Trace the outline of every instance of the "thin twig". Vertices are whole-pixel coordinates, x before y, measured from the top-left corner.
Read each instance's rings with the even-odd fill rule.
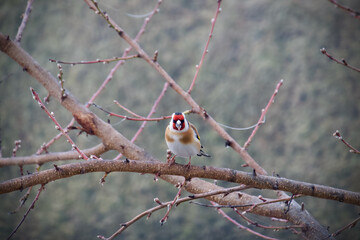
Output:
[[[178,188],[179,188],[178,192],[171,203],[167,205],[168,207],[167,211],[163,218],[160,221],[161,225],[163,225],[167,220],[170,212],[172,208],[178,199],[180,198],[182,190],[183,190],[183,186],[185,185],[186,181],[185,179],[184,182],[180,184],[180,182]]]
[[[121,228],[120,228],[112,235],[108,238],[107,238],[103,236],[96,236],[99,238],[103,240],[109,240],[113,239],[120,234],[130,226],[142,218],[142,217],[147,216],[149,217],[152,213],[157,211],[168,206],[173,201],[169,201],[164,203],[160,202],[156,197],[154,201],[159,204],[159,205],[145,211],[134,217],[134,218],[123,224],[121,224]],[[182,203],[196,199],[203,198],[216,195],[223,194],[225,195],[234,192],[243,190],[247,188],[246,186],[238,186],[230,188],[224,189],[211,191],[209,192],[191,195],[187,197],[181,198],[176,200],[175,205],[178,205]]]
[[[345,226],[335,232],[330,235],[334,237],[335,237],[342,233],[344,231],[348,229],[350,229],[354,227],[356,226],[354,225],[356,225],[359,220],[360,222],[360,217],[357,218]]]
[[[321,48],[323,49],[320,49],[321,53],[325,55],[330,59],[333,61],[335,61],[337,63],[347,67],[355,71],[360,72],[360,68],[358,68],[348,64],[346,60],[344,59],[339,60],[335,58],[327,52],[325,48]]]
[[[212,22],[210,33],[206,44],[200,61],[198,65],[196,65],[196,71],[194,77],[190,86],[187,92],[190,94],[194,86],[199,72],[203,64],[205,56],[208,52],[209,42],[210,44],[210,39],[212,38],[215,25],[216,21],[221,10],[220,6],[221,4],[221,0],[218,0],[218,4],[214,18],[211,19],[211,24]]]
[[[129,109],[119,103],[118,101],[114,100],[114,103],[124,110],[129,113],[135,117],[140,118],[141,118],[143,117],[135,113]]]
[[[12,151],[12,157],[16,157],[16,154],[17,152],[21,146],[21,140],[15,140],[14,143],[15,145]]]
[[[72,140],[67,133],[61,126],[56,119],[53,113],[52,112],[50,113],[49,111],[43,103],[36,92],[33,88],[30,88],[31,91],[35,100],[37,101],[40,106],[46,113],[55,124],[56,125],[56,129],[61,131],[63,135],[67,138],[73,149],[77,151],[80,155],[79,157],[84,158],[82,159],[88,160],[88,158],[76,145]]]
[[[25,220],[29,213],[31,209],[33,209],[35,206],[35,204],[39,198],[42,191],[43,189],[44,191],[44,185],[42,184],[38,191],[38,192],[32,203],[24,215],[22,219],[15,229],[13,231],[9,236],[7,239],[9,240],[16,232]]]
[[[63,71],[62,67],[58,62],[57,66],[59,70],[59,72],[57,76],[59,80],[61,88],[61,100],[63,101],[67,96],[66,91],[65,93],[64,82],[65,82],[63,76]]]
[[[190,202],[192,203],[200,206],[214,208],[233,208],[231,209],[240,208],[245,208],[250,207],[244,212],[249,212],[253,210],[255,208],[259,206],[264,205],[275,203],[288,201],[295,198],[301,197],[302,195],[298,194],[300,195],[294,195],[293,197],[270,200],[267,200],[262,202],[256,203],[247,204],[239,205],[214,205],[204,204],[196,202]]]
[[[126,56],[122,57],[116,57],[108,59],[98,59],[94,60],[86,61],[70,62],[57,60],[53,59],[49,59],[50,62],[65,64],[75,65],[82,64],[89,64],[102,63],[106,64],[107,63],[119,61],[123,61],[132,59],[136,58],[140,58],[139,57],[138,53],[137,55]]]
[[[112,116],[120,118],[127,120],[136,121],[159,121],[172,118],[171,117],[171,115],[167,116],[164,116],[156,118],[152,118],[138,117],[130,117],[123,115],[114,113],[109,111],[98,105],[94,103],[92,105],[105,112],[110,116]]]
[[[327,0],[330,2],[334,4],[335,6],[348,12],[349,14],[358,19],[360,19],[360,12],[354,10],[348,7],[342,5],[337,2],[338,1],[332,0]]]
[[[32,6],[33,0],[28,0],[26,8],[24,14],[22,16],[22,21],[18,29],[18,31],[15,40],[16,42],[20,43],[24,31],[29,18],[30,14],[32,10]]]
[[[253,230],[242,225],[238,222],[225,213],[222,209],[218,208],[217,209],[218,213],[221,214],[224,218],[228,220],[239,228],[257,236],[265,239],[274,240],[278,240],[275,238],[269,237],[261,234]],[[215,203],[211,201],[211,202],[216,208],[216,203]]]
[[[43,143],[41,147],[37,150],[35,154],[38,155],[42,154],[43,152],[48,153],[47,149],[59,139],[64,135],[60,132],[59,134],[54,137],[49,141],[47,143]],[[68,127],[72,126],[75,121],[73,118],[70,123],[69,123],[65,129],[68,129]]]
[[[249,223],[257,227],[259,227],[265,229],[283,230],[294,228],[302,228],[305,226],[303,225],[295,225],[277,226],[266,226],[253,221],[249,218],[244,215],[246,214],[241,213],[238,209],[234,208],[234,211],[245,220]]]
[[[18,212],[19,211],[21,207],[23,207],[28,198],[33,187],[32,185],[31,187],[29,187],[26,193],[24,193],[26,194],[22,196],[19,201],[20,201],[20,203],[18,207],[14,210],[10,212],[10,214],[14,214]]]
[[[169,86],[170,85],[166,82],[164,85],[162,90],[160,94],[156,100],[155,101],[149,113],[146,118],[151,118],[151,117],[156,111],[156,109],[159,104],[161,100],[164,96]],[[138,137],[145,127],[147,123],[147,121],[144,121],[135,134],[131,140],[132,143],[134,143]],[[120,159],[122,155],[121,152],[119,155],[114,158],[114,160]]]
[[[273,102],[274,104],[274,99],[283,83],[283,80],[279,80],[281,81],[277,84],[276,88],[269,101],[265,108],[265,109],[262,110],[262,113],[259,119],[257,124],[252,133],[247,140],[244,145],[243,148],[246,149],[248,148],[259,127],[264,121],[265,117],[266,114],[272,104]]]
[[[12,157],[15,158],[16,156],[16,154],[18,150],[21,146],[21,140],[15,140],[14,145],[15,143],[15,147],[13,149],[12,153]],[[18,165],[20,169],[20,174],[21,176],[25,175],[23,173],[23,165]]]
[[[351,149],[349,150],[351,153],[360,154],[360,151],[356,149],[346,141],[343,138],[338,130],[336,130],[333,134],[333,136],[340,140],[341,141],[349,148]]]

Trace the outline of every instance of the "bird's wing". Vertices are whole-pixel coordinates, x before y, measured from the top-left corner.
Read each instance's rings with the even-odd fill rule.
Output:
[[[194,125],[189,122],[190,127],[194,130],[195,135],[198,140],[200,141],[200,137],[198,132]]]

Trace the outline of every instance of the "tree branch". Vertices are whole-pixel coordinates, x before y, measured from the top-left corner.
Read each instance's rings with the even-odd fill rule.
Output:
[[[157,199],[154,199],[155,202],[159,204],[159,205],[144,211],[125,223],[121,224],[121,228],[119,229],[113,234],[108,238],[107,238],[103,236],[98,236],[99,239],[105,240],[109,240],[113,239],[118,235],[122,233],[125,230],[131,225],[142,218],[142,217],[147,216],[149,217],[152,213],[157,211],[168,206],[168,205],[172,203],[172,201],[165,202],[161,202]],[[242,190],[245,188],[241,186],[236,186],[238,187],[219,189],[221,190],[210,191],[206,193],[196,194],[185,197],[178,199],[177,199],[175,204],[176,206],[182,203],[196,199],[209,197],[210,196],[221,194],[229,194],[233,192]]]
[[[266,106],[262,111],[262,113],[255,128],[254,129],[248,139],[245,143],[243,147],[245,149],[247,149],[249,146],[260,125],[264,122],[265,116],[270,107],[274,102],[274,100],[279,90],[283,83],[283,80],[280,80],[276,87],[275,91],[274,92],[268,102]]]
[[[24,31],[29,18],[30,14],[32,10],[32,6],[33,0],[28,0],[26,8],[24,14],[22,16],[22,21],[18,29],[18,31],[15,40],[16,42],[20,43]]]
[[[63,61],[53,59],[49,59],[50,62],[65,64],[73,65],[84,64],[89,64],[102,63],[106,63],[122,61],[128,60],[136,58],[139,58],[139,55],[132,55],[130,56],[120,57],[116,57],[108,59],[99,59],[87,61],[79,61],[75,62]]]
[[[342,136],[338,130],[336,130],[333,134],[333,136],[340,140],[342,142],[350,149],[349,152],[357,154],[360,154],[360,151],[355,148],[350,144],[346,141],[344,140]]]
[[[337,7],[338,7],[343,10],[348,12],[349,14],[358,19],[360,19],[360,13],[358,11],[354,11],[354,10],[348,7],[344,6],[340,4],[335,0],[328,0],[329,2],[333,4]]]
[[[129,172],[148,173],[161,175],[171,175],[182,176],[186,179],[199,178],[204,178],[218,180],[222,180],[242,184],[253,187],[253,188],[279,190],[290,192],[294,194],[299,194],[338,201],[352,204],[360,206],[360,193],[352,192],[344,190],[316,184],[302,182],[283,178],[259,175],[254,175],[250,173],[224,168],[217,168],[209,166],[191,166],[187,172],[186,166],[178,164],[174,164],[170,167],[167,163],[156,161],[135,161],[127,159],[123,161],[109,160],[88,160],[88,162],[75,163],[63,165],[53,169],[46,170],[10,180],[0,183],[0,194],[23,189],[38,184],[43,184],[60,179],[82,174],[93,172]]]
[[[203,64],[205,57],[205,56],[208,52],[208,49],[211,38],[212,38],[215,25],[216,21],[221,10],[220,5],[221,7],[221,0],[218,0],[218,4],[214,18],[212,18],[211,23],[211,28],[208,39],[206,44],[200,61],[198,65],[196,65],[196,71],[194,77],[190,86],[187,92],[190,94],[194,86],[199,72]]]
[[[79,155],[77,151],[66,151],[68,152],[46,153],[48,154],[38,155],[26,156],[22,157],[18,157],[0,158],[0,168],[6,166],[16,165],[21,166],[25,165],[36,164],[41,165],[48,162],[59,161],[79,159]],[[99,156],[107,151],[107,150],[103,144],[98,145],[91,148],[82,150],[82,151],[85,155],[89,157],[92,155]]]
[[[31,90],[34,100],[37,101],[40,106],[42,110],[44,110],[49,117],[55,124],[55,128],[61,131],[63,135],[67,138],[72,147],[72,149],[76,150],[79,154],[78,158],[84,158],[82,159],[88,160],[88,158],[76,145],[67,133],[61,126],[56,119],[54,113],[49,111],[46,107],[42,102],[35,90],[32,88],[29,89]],[[61,100],[65,99],[62,97],[66,96],[64,93],[64,89],[62,85],[61,88]]]
[[[339,60],[335,58],[327,52],[325,48],[321,48],[323,49],[320,49],[321,53],[325,55],[331,60],[339,64],[347,67],[355,71],[360,72],[360,69],[351,65],[349,65],[345,59],[343,59]]]
[[[38,192],[30,206],[26,212],[23,216],[22,220],[20,222],[12,232],[8,238],[7,238],[8,240],[14,235],[25,220],[28,215],[30,212],[35,206],[35,204],[38,200],[42,191],[44,190],[44,185],[42,184],[38,191]]]
[[[219,207],[217,210],[219,214],[220,214],[226,219],[235,225],[239,228],[257,236],[264,239],[273,240],[278,240],[275,238],[269,237],[261,234],[249,228],[244,226],[232,218],[221,209]],[[211,203],[215,206],[215,204],[216,203],[212,202]]]

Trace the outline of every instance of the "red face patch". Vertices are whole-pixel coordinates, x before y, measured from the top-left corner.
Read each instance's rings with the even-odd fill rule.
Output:
[[[185,122],[184,117],[182,113],[175,113],[172,120],[173,124],[173,129],[181,131],[182,130],[185,128]]]

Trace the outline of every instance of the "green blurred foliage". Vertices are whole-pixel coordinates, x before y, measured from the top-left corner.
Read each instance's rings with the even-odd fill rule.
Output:
[[[331,186],[359,192],[359,156],[351,154],[345,146],[331,135],[337,129],[355,147],[360,147],[360,89],[359,74],[327,59],[319,50],[324,47],[337,58],[345,58],[351,65],[360,66],[360,22],[345,12],[335,8],[327,1],[310,1],[228,0],[222,2],[222,11],[218,19],[209,50],[192,95],[217,121],[235,127],[245,127],[256,123],[278,81],[284,78],[284,84],[266,117],[266,124],[262,125],[249,149],[250,153],[270,174],[274,172],[288,178]],[[48,184],[36,205],[13,239],[95,239],[96,235],[109,236],[124,222],[146,209],[155,205],[152,200],[156,197],[163,201],[171,200],[178,190],[163,181],[154,182],[152,176],[126,173],[111,173],[103,187],[98,183],[103,174],[97,173],[62,180]],[[48,58],[69,61],[91,60],[121,56],[127,44],[81,1],[34,1],[32,13],[21,44],[42,66],[56,76],[58,70],[55,63],[49,63]],[[159,12],[150,22],[140,44],[150,54],[159,50],[158,61],[182,87],[187,88],[191,82],[209,34],[211,19],[215,13],[216,1],[164,1]],[[17,155],[32,155],[41,145],[57,134],[54,125],[31,98],[29,87],[33,87],[43,98],[47,94],[43,87],[24,72],[17,64],[1,53],[0,58],[0,124],[3,156],[11,156],[14,140],[21,139],[23,144]],[[127,239],[233,239],[238,238],[257,239],[226,221],[213,210],[184,203],[173,210],[167,223],[162,228],[158,222],[165,212],[154,213],[148,220],[143,219],[125,231],[123,237]],[[142,60],[135,59],[128,62],[116,72],[111,82],[97,99],[96,103],[114,112],[125,113],[112,104],[115,99],[138,114],[146,115],[163,87],[164,80]],[[65,86],[84,104],[104,80],[115,63],[90,65],[64,66]],[[196,158],[191,163],[198,165],[205,164],[245,170],[240,166],[243,162],[233,150],[224,148],[224,141],[197,116],[189,116],[200,132],[205,150],[212,155],[212,159]],[[323,226],[329,226],[332,233],[358,216],[360,208],[336,202],[306,197],[297,201],[305,203],[307,209]],[[145,19],[131,17],[126,14],[145,14],[153,9],[155,1],[109,1],[100,1],[100,5],[133,38]],[[16,208],[23,193],[16,192],[0,196],[0,239],[6,238],[18,223],[38,190],[35,186],[24,208],[12,215],[6,214]],[[136,143],[164,162],[166,147],[163,136],[167,122],[149,122]],[[26,4],[24,0],[0,1],[0,31],[14,39]],[[188,109],[187,104],[170,88],[157,109],[157,117]],[[131,138],[141,124],[112,118],[110,123],[125,136]],[[48,107],[64,127],[71,119],[71,115],[55,101],[51,101]],[[98,138],[72,133],[72,137],[81,149],[99,144]],[[20,176],[18,167],[5,167],[0,169],[0,180]],[[297,239],[290,231],[273,232],[256,229],[261,233],[284,239]],[[360,239],[360,228],[358,224],[354,229],[344,232],[338,239]],[[228,130],[242,145],[252,131]],[[72,147],[63,138],[48,150],[55,152],[68,150]],[[350,0],[345,4],[356,10],[360,9],[360,1]],[[266,224],[274,224],[259,216],[252,216],[256,221]],[[107,115],[97,109],[91,109],[106,121]],[[25,166],[25,173],[35,171],[35,166]],[[109,152],[103,158],[113,158],[117,153]],[[248,191],[273,197],[265,191]],[[42,169],[51,168],[53,164],[45,164]],[[231,215],[245,225],[237,216]],[[179,159],[180,164],[187,161]]]

